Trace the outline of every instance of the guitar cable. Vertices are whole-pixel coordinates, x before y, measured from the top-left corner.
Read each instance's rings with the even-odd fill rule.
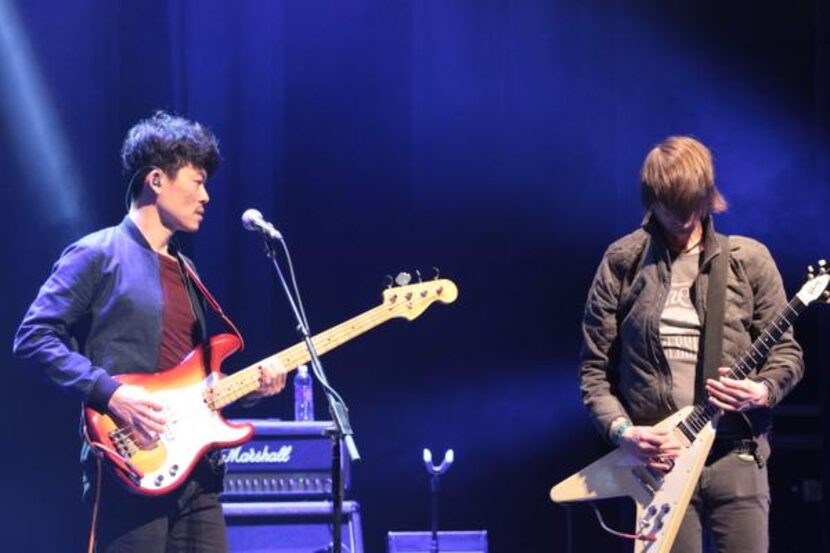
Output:
[[[94,553],[96,544],[96,538],[99,508],[100,508],[101,489],[103,485],[103,456],[107,453],[111,454],[114,458],[119,459],[124,463],[125,467],[140,477],[140,472],[130,463],[115,451],[100,442],[93,441],[89,435],[86,425],[84,423],[83,428],[83,436],[89,446],[96,459],[95,491],[91,519],[87,553]]]
[[[96,469],[95,490],[95,494],[91,519],[87,553],[94,553],[96,542],[97,522],[102,482],[102,461],[100,456],[96,456]]]
[[[638,533],[637,534],[627,533],[615,530],[606,525],[599,509],[594,502],[589,502],[590,506],[591,506],[602,529],[615,536],[626,539],[634,540],[638,540],[650,542],[655,542],[657,538],[655,535]]]

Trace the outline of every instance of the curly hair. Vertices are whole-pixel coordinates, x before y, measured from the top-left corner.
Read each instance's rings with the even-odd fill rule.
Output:
[[[128,132],[121,149],[122,166],[125,176],[129,177],[128,198],[136,199],[142,187],[135,185],[142,181],[147,172],[155,168],[162,169],[168,176],[174,176],[180,168],[188,164],[205,171],[209,177],[217,169],[220,159],[218,141],[211,131],[199,123],[159,110],[150,117],[135,124]]]

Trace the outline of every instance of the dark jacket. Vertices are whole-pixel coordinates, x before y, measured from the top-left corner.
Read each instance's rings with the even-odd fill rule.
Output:
[[[158,255],[128,216],[118,225],[90,234],[66,248],[26,314],[15,338],[15,354],[34,363],[56,384],[100,412],[106,412],[110,397],[119,385],[111,376],[126,373],[154,373],[157,369],[161,345],[163,298]],[[191,478],[199,478],[205,489],[221,490],[223,466],[219,452],[215,450],[205,454],[206,463],[199,465]],[[198,324],[197,342],[205,341],[207,334],[203,302],[193,283],[187,278],[187,290]],[[84,499],[91,499],[95,472],[91,449],[85,441],[81,453]],[[193,264],[174,250],[181,263]]]
[[[580,357],[580,374],[582,398],[598,428],[607,437],[611,421],[621,416],[630,418],[635,424],[652,425],[678,410],[672,398],[671,370],[662,349],[659,333],[660,319],[671,283],[671,255],[652,216],[647,214],[642,227],[611,244],[605,252],[590,289],[582,323],[583,345]],[[763,244],[746,237],[733,236],[729,238],[730,246],[724,321],[722,366],[732,366],[761,332],[787,305],[781,277],[769,252]],[[764,381],[770,388],[772,405],[780,401],[802,377],[804,368],[801,350],[789,329],[770,352],[766,361],[751,378]],[[704,250],[699,274],[691,290],[692,299],[701,321],[705,321],[707,285],[713,258],[722,254],[711,219],[704,222]],[[748,411],[753,434],[764,433],[769,425],[769,408]]]
[[[156,371],[160,349],[162,326],[162,295],[158,256],[132,221],[127,217],[118,225],[90,234],[66,248],[26,314],[15,338],[14,351],[17,356],[33,361],[54,383],[100,411],[105,411],[110,398],[118,385],[110,376],[125,373],[151,373]],[[201,332],[200,341],[206,336],[204,312],[194,287],[189,284],[188,289]]]

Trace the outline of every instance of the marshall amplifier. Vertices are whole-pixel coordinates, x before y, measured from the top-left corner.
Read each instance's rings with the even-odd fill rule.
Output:
[[[274,502],[240,502],[222,504],[227,524],[228,541],[231,553],[329,553],[332,549],[332,505],[330,501],[278,501]],[[363,545],[359,505],[353,501],[344,501],[343,507],[342,540],[342,553],[363,553]]]
[[[333,427],[331,421],[314,421],[304,422],[255,419],[232,421],[253,423],[255,430],[253,438],[244,444],[223,451],[223,458],[226,464],[226,471],[222,501],[244,501],[318,499],[330,497],[332,490],[332,441],[327,431]],[[350,478],[347,456],[341,444],[342,474],[345,489],[349,490]]]

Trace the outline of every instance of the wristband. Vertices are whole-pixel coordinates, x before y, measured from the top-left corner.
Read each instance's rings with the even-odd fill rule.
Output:
[[[619,424],[611,430],[610,438],[613,444],[619,445],[623,433],[634,425],[629,420],[625,420]]]

